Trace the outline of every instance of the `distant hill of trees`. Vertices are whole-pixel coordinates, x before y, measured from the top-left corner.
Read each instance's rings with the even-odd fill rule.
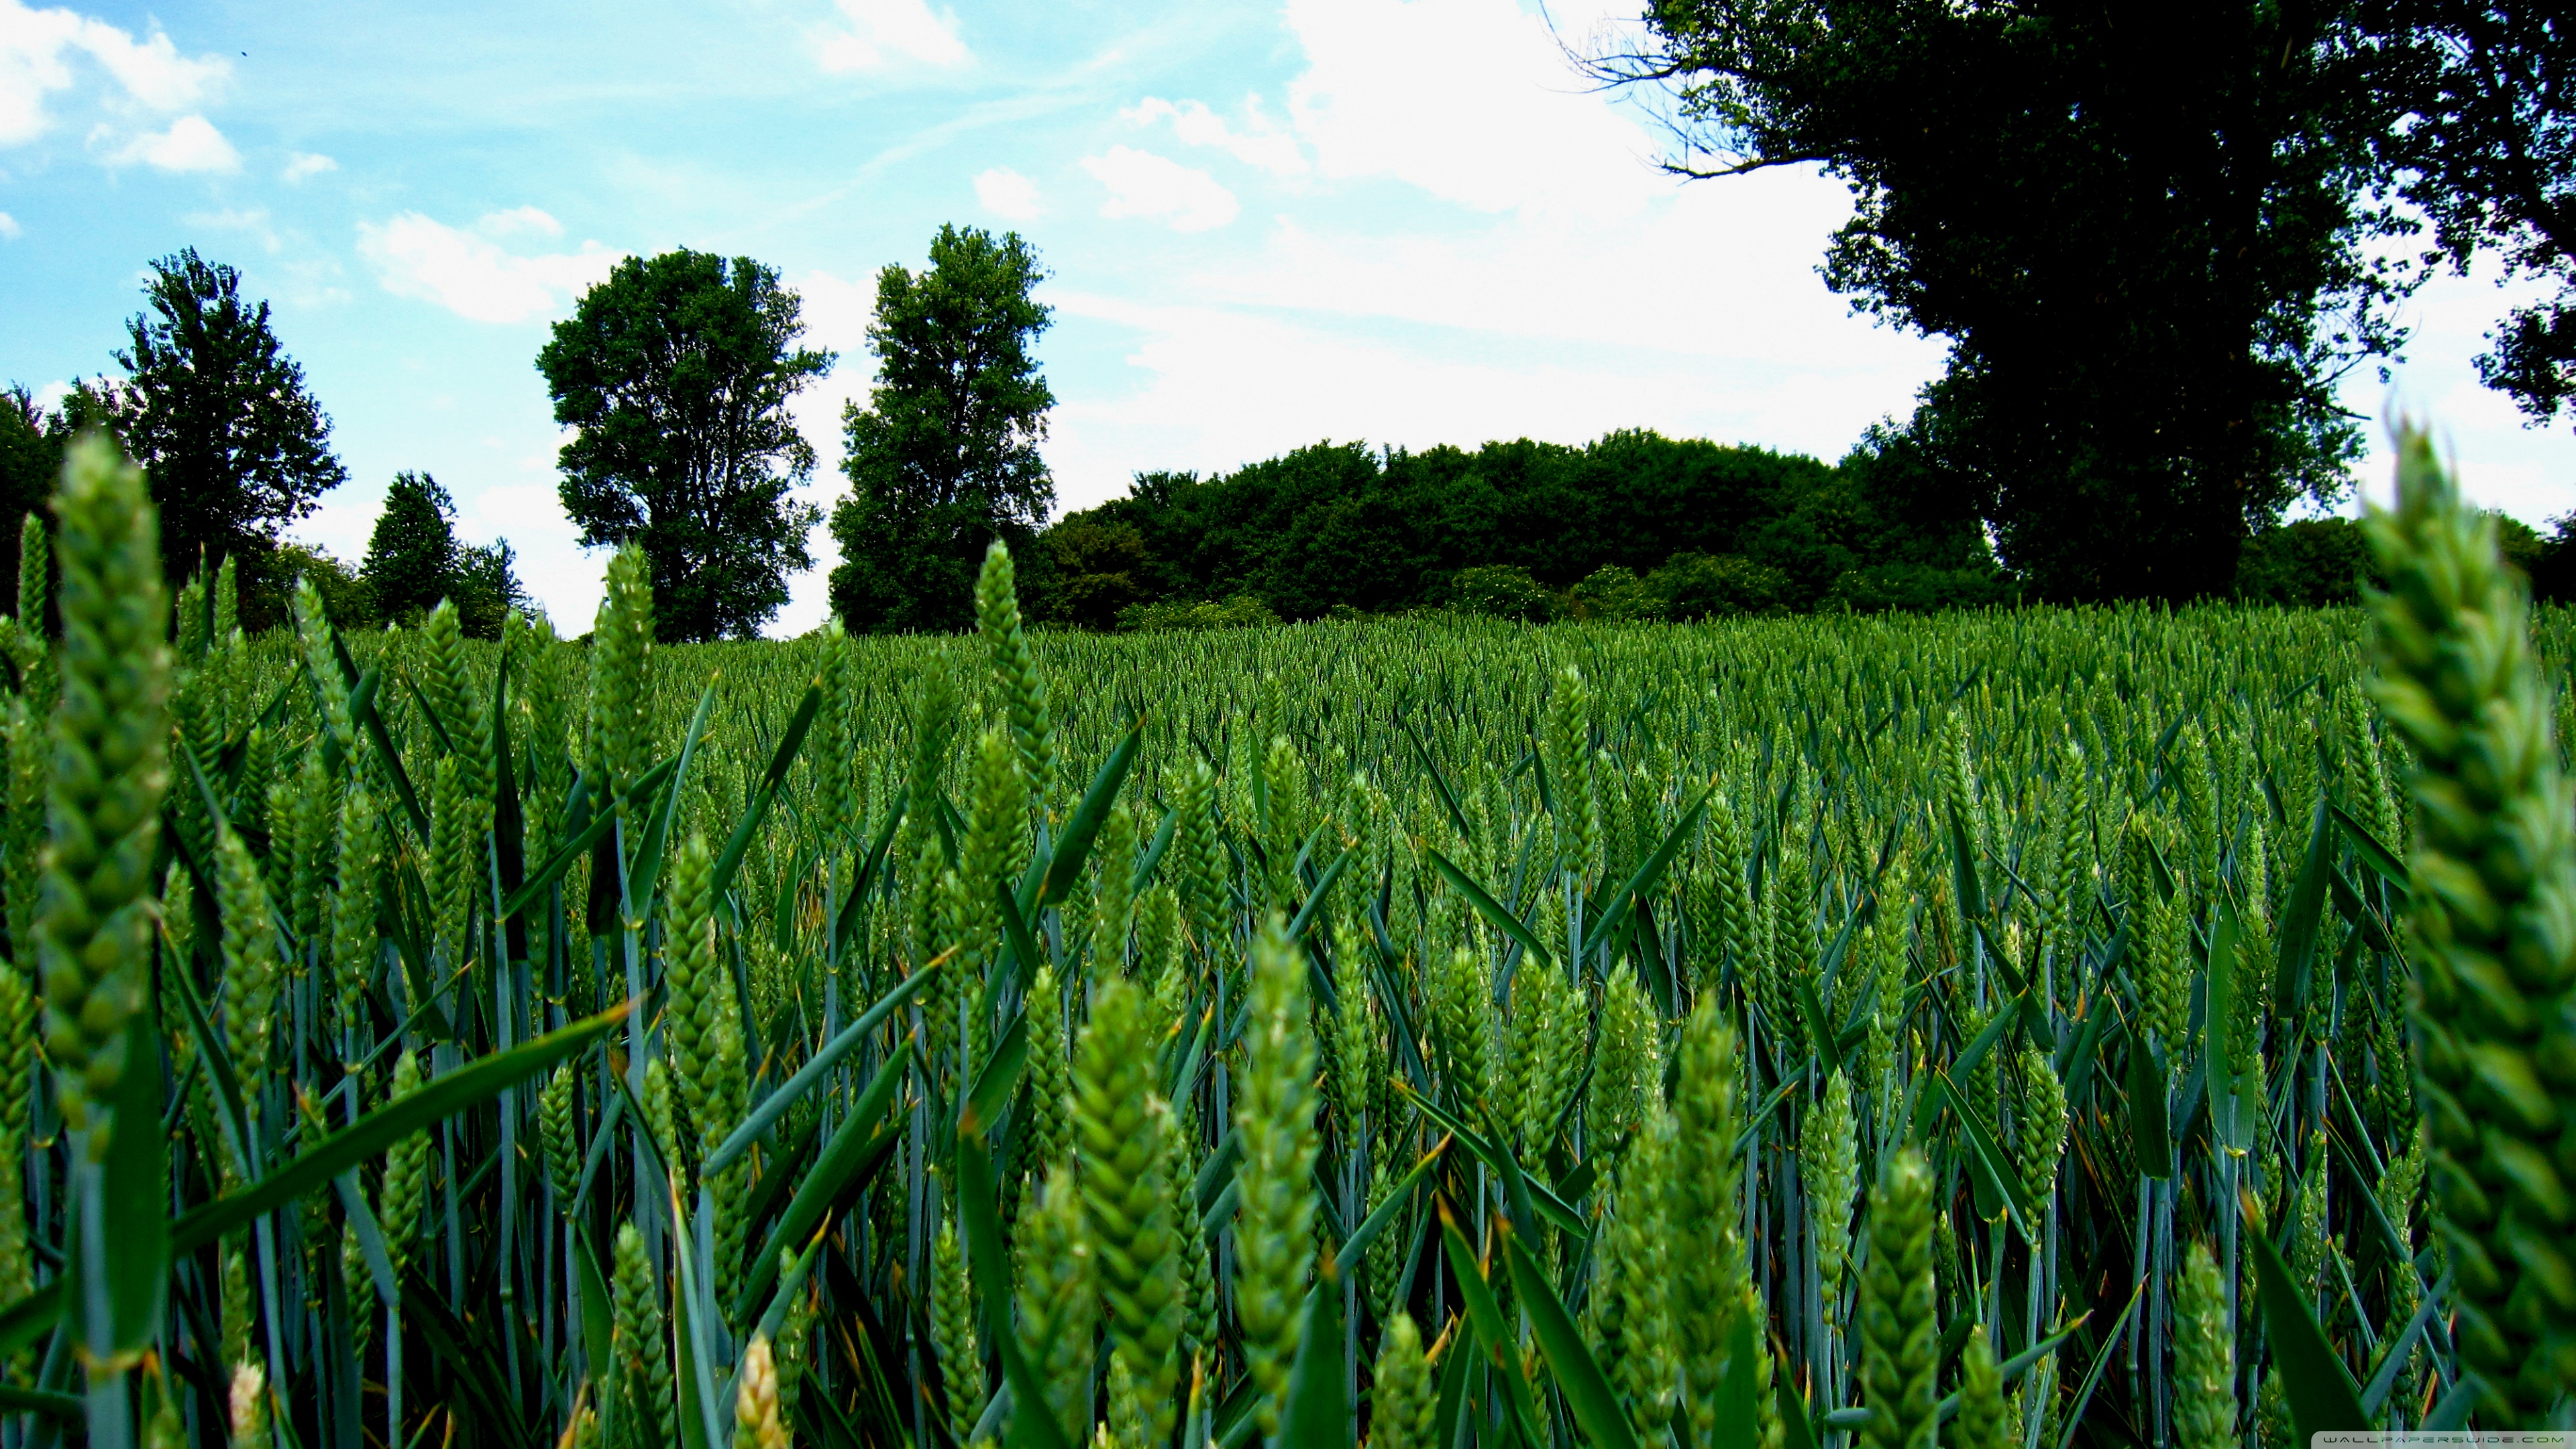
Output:
[[[1903,445],[1877,433],[1836,466],[1803,456],[1623,430],[1578,447],[1521,440],[1411,452],[1327,441],[1211,478],[1171,472],[1140,473],[1129,496],[1063,516],[1040,537],[1045,619],[1087,629],[1183,622],[1196,605],[1252,600],[1284,620],[1448,607],[1528,617],[1693,617],[1746,612],[1944,607],[2002,601],[2007,586],[1974,519],[1923,517],[1906,502],[1920,496]],[[1195,618],[1231,622],[1243,613],[1199,608]]]
[[[1692,619],[1762,613],[1915,611],[2005,603],[2024,597],[2024,583],[1998,564],[1983,528],[1963,509],[1940,504],[1947,492],[1908,432],[1882,426],[1833,466],[1809,456],[1624,430],[1579,447],[1522,440],[1412,452],[1325,441],[1224,474],[1139,473],[1129,495],[1058,518],[1020,572],[1038,618],[1063,628],[1192,629],[1442,609],[1521,619]],[[2356,603],[2370,575],[2367,549],[2350,519],[2303,519],[2255,531],[2239,553],[2233,596],[2245,602],[2308,608]],[[2503,549],[2544,600],[2576,600],[2576,515],[2546,535],[2500,515]]]

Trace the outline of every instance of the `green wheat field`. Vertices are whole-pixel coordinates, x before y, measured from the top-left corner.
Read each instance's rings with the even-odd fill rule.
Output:
[[[48,536],[30,527],[16,618],[61,617],[57,639],[8,624],[0,998],[0,1443],[323,1449],[1327,1445],[1768,1449],[2292,1449],[2320,1429],[2564,1426],[2576,1361],[2576,828],[2561,760],[2576,617],[2530,615],[2491,535],[2416,440],[2397,507],[2368,524],[2390,590],[2359,612],[2046,610],[1625,627],[1402,621],[1118,637],[1024,631],[1004,553],[986,562],[975,635],[656,647],[640,555],[619,555],[594,632],[575,643],[514,617],[498,645],[466,643],[445,607],[415,630],[338,637],[305,590],[293,629],[245,639],[227,571],[167,595],[142,481],[99,444],[74,450]]]

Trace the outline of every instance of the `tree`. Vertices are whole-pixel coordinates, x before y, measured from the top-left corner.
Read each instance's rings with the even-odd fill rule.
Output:
[[[527,596],[515,573],[515,550],[505,538],[488,545],[459,547],[451,594],[458,606],[460,629],[467,637],[498,640],[507,614],[526,605]]]
[[[1579,447],[1522,440],[1408,451],[1323,442],[1213,477],[1167,472],[1138,473],[1128,495],[1063,517],[1046,533],[1065,598],[1086,578],[1127,580],[1143,603],[1253,596],[1292,621],[1328,617],[1338,608],[1379,615],[1450,605],[1514,617],[1542,617],[1567,601],[1553,598],[1606,567],[1649,578],[1645,587],[1679,618],[1742,609],[1827,607],[1836,588],[1875,601],[1870,607],[1925,608],[1988,602],[1995,596],[1995,562],[1976,520],[1921,505],[1917,455],[1878,438],[1831,467],[1816,458],[1623,429]],[[1113,565],[1095,540],[1135,537]]]
[[[1033,344],[1050,323],[1051,311],[1029,295],[1043,275],[1031,248],[1018,236],[943,225],[930,247],[928,268],[917,274],[895,264],[881,269],[869,345],[879,359],[878,381],[864,410],[854,403],[845,408],[846,474],[853,490],[834,510],[831,527],[844,557],[830,579],[834,608],[854,630],[955,630],[970,625],[972,584],[986,547],[998,536],[1022,556],[1054,504],[1052,481],[1038,450],[1054,399],[1033,358]]]
[[[2555,418],[2562,403],[2576,398],[2576,25],[2557,7],[2485,0],[2369,0],[2369,29],[2389,37],[2398,94],[2410,120],[2384,142],[2405,185],[2404,193],[2432,225],[2436,258],[2445,258],[2462,272],[2480,250],[2499,255],[2505,276],[2524,275],[2555,282],[2555,295],[2516,307],[2488,337],[2492,348],[2476,361],[2483,382],[2510,395],[2536,424]]]
[[[1047,531],[1045,556],[1054,564],[1045,593],[1043,617],[1050,622],[1097,630],[1113,629],[1121,611],[1145,597],[1138,578],[1147,558],[1142,536],[1133,525],[1077,515],[1066,518]]]
[[[657,631],[665,640],[696,641],[753,635],[787,601],[787,575],[812,566],[806,543],[820,510],[789,500],[790,488],[810,476],[816,457],[786,411],[797,392],[831,368],[833,354],[793,346],[803,333],[800,298],[762,263],[682,249],[651,258],[629,258],[582,297],[573,316],[556,324],[537,360],[554,400],[556,420],[578,431],[560,452],[560,495],[586,546],[640,544],[650,565]]]
[[[324,616],[336,627],[344,631],[370,628],[379,621],[373,609],[371,592],[357,569],[318,546],[288,542],[280,545],[274,560],[280,578],[311,581],[322,602]]]
[[[498,639],[505,614],[525,597],[513,570],[515,555],[506,538],[488,546],[460,545],[453,530],[454,504],[447,490],[429,474],[403,471],[393,479],[359,570],[376,620],[391,623],[412,623],[446,599],[457,603],[462,631],[471,638]]]
[[[74,402],[92,407],[146,474],[159,515],[165,568],[174,585],[195,569],[200,555],[238,559],[246,627],[265,627],[283,617],[269,558],[285,525],[311,514],[321,494],[345,482],[345,470],[329,448],[330,423],[306,388],[301,367],[284,353],[270,325],[269,305],[242,301],[239,272],[227,265],[206,263],[192,247],[154,261],[144,292],[150,310],[128,320],[129,347],[112,354],[127,376],[85,390]]]
[[[60,466],[65,440],[55,419],[48,416],[25,386],[14,384],[0,392],[0,534],[6,534],[25,514],[43,510],[52,492]]]
[[[2062,597],[2199,596],[2231,588],[2241,540],[2297,496],[2335,497],[2359,439],[2331,393],[2341,370],[2398,342],[2383,307],[2421,273],[2374,264],[2363,244],[2402,225],[2366,198],[2390,173],[2376,144],[2399,116],[2354,0],[2275,6],[2264,0],[2027,0],[1654,0],[1643,49],[1594,62],[1608,79],[1676,87],[1682,150],[1671,169],[1699,177],[1815,163],[1850,184],[1856,213],[1831,241],[1822,274],[1861,311],[1951,341],[1948,371],[1924,393],[1911,430],[1957,509],[1992,522],[2005,558],[2043,592]]]
[[[453,501],[447,490],[430,475],[407,470],[397,473],[390,486],[359,569],[370,594],[376,619],[389,622],[410,622],[427,613],[450,592],[459,551],[452,527]]]

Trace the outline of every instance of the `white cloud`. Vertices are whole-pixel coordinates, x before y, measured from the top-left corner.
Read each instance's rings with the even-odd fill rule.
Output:
[[[1157,154],[1115,144],[1102,156],[1082,158],[1081,166],[1111,192],[1099,214],[1111,218],[1137,217],[1168,218],[1174,231],[1195,232],[1223,226],[1238,216],[1239,206],[1234,195],[1205,171],[1189,168]]]
[[[486,215],[472,232],[448,226],[417,212],[405,212],[383,223],[360,223],[359,252],[374,266],[384,287],[395,294],[433,302],[470,320],[500,323],[521,322],[558,312],[563,302],[604,278],[623,254],[586,240],[577,252],[522,256],[505,251],[490,237],[530,228],[529,208]]]
[[[1306,52],[1310,67],[1288,86],[1288,109],[1295,131],[1314,151],[1318,171],[1327,178],[1391,177],[1450,201],[1488,212],[1540,209],[1595,213],[1631,210],[1670,186],[1643,163],[1656,150],[1653,140],[1573,71],[1547,19],[1508,0],[1288,0],[1284,17]]]
[[[1009,221],[1029,221],[1044,213],[1038,187],[1032,180],[1007,167],[994,167],[981,172],[972,179],[978,202],[986,211]]]
[[[2454,466],[2463,493],[2481,506],[2497,508],[2537,527],[2576,508],[2576,446],[2566,414],[2535,429],[2507,396],[2478,382],[2473,359],[2490,346],[2485,335],[2511,308],[2545,300],[2555,291],[2544,279],[2527,277],[2502,281],[2492,257],[2480,258],[2466,278],[2438,274],[2410,299],[2401,313],[2411,330],[2404,362],[2392,364],[2393,379],[2384,387],[2371,368],[2356,368],[2339,391],[2345,407],[2364,417],[2369,452],[2357,469],[2360,496],[2384,504],[2392,500],[2395,458],[2386,433],[2393,421],[2411,418],[2430,429],[2438,451]],[[2353,498],[2341,511],[2355,513],[2360,501]]]
[[[291,184],[298,183],[315,175],[339,170],[338,164],[331,156],[308,153],[293,153],[281,174],[281,180]]]
[[[203,115],[192,114],[180,117],[161,132],[144,132],[104,151],[104,159],[111,165],[145,164],[169,172],[229,172],[239,169],[239,156],[231,144]],[[109,127],[101,126],[92,134],[93,146],[109,138]]]
[[[838,0],[838,8],[849,23],[846,29],[826,29],[821,35],[817,54],[820,65],[828,73],[884,73],[913,65],[946,70],[964,66],[972,57],[957,33],[958,22],[953,10],[934,15],[926,0]]]
[[[0,239],[14,240],[23,235],[23,229],[19,223],[7,213],[0,211]]]
[[[1257,95],[1246,99],[1247,128],[1239,133],[1203,103],[1192,99],[1177,103],[1150,96],[1136,106],[1119,112],[1122,118],[1144,126],[1169,118],[1178,139],[1188,145],[1224,149],[1241,161],[1278,177],[1305,176],[1312,168],[1294,136],[1281,129],[1262,109]]]
[[[483,235],[497,239],[522,234],[534,234],[550,237],[561,236],[564,229],[559,221],[543,210],[532,205],[524,205],[508,210],[490,213],[478,219],[475,229]]]
[[[0,0],[0,145],[18,145],[39,136],[50,124],[44,107],[47,93],[70,89],[77,79],[71,60],[82,56],[107,74],[122,106],[165,115],[190,109],[212,98],[229,74],[229,63],[217,56],[186,58],[158,28],[140,42],[124,29],[66,8],[31,9],[18,0]]]
[[[283,239],[277,231],[270,213],[265,208],[229,208],[217,212],[189,214],[182,219],[191,227],[245,233],[260,244],[265,251],[273,255],[282,251]]]

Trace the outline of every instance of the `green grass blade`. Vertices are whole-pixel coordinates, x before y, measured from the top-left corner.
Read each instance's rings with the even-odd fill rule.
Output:
[[[2329,804],[2321,799],[2313,818],[2303,859],[2278,925],[2277,973],[2273,987],[2276,1012],[2285,1017],[2294,1016],[2307,995],[2332,856]]]
[[[1534,932],[1437,850],[1426,849],[1425,854],[1437,871],[1491,924],[1508,935],[1540,962],[1553,961],[1552,954]]]
[[[2084,1414],[2108,1366],[2120,1348],[2124,1329],[2143,1299],[2143,1284],[2132,1292],[2120,1315],[2111,1323],[2092,1364],[2064,1418],[2065,1429],[2056,1449],[2072,1449],[2077,1436],[2086,1426]]]
[[[2252,1231],[2253,1217],[2249,1212],[2246,1231],[2240,1235],[2256,1262],[2264,1321],[2299,1442],[2309,1442],[2319,1432],[2367,1430],[2374,1427],[2348,1371],[2325,1338],[2281,1254],[2264,1232]]]
[[[1971,1110],[1946,1072],[1936,1074],[1935,1084],[1958,1121],[1961,1135],[1971,1149],[1971,1161],[1993,1182],[2006,1204],[2026,1233],[2036,1240],[2040,1218],[2030,1193],[2009,1156],[1995,1140],[1980,1117]]]
[[[2222,1144],[2240,1152],[2250,1149],[2261,1110],[2259,1077],[2248,1081],[2254,1043],[2241,1041],[2233,1028],[2237,992],[2261,987],[2245,981],[2237,959],[2240,923],[2232,897],[2222,891],[2213,914],[2207,963],[2205,1068],[2213,1125]],[[2257,1100],[2248,1102],[2249,1089]]]
[[[2398,854],[2376,837],[2371,830],[2337,803],[2328,800],[2324,806],[2336,825],[2353,845],[2360,860],[2385,881],[2402,891],[2409,888],[2411,874]]]
[[[1484,1268],[1460,1231],[1445,1200],[1438,1204],[1444,1244],[1469,1317],[1488,1356],[1489,1372],[1503,1383],[1506,1399],[1526,1445],[1545,1445],[1551,1441],[1539,1431],[1540,1422],[1527,1381],[1522,1377],[1513,1334],[1489,1285]]]
[[[1512,1284],[1554,1377],[1575,1418],[1596,1449],[1637,1449],[1638,1441],[1601,1368],[1547,1276],[1520,1243],[1518,1236],[1506,1233],[1502,1244]]]
[[[410,1095],[391,1101],[340,1132],[327,1136],[281,1168],[239,1191],[183,1213],[170,1223],[170,1251],[175,1255],[191,1252],[250,1222],[261,1214],[325,1186],[334,1176],[378,1155],[407,1136],[478,1105],[564,1059],[623,1022],[632,1006],[630,1001],[507,1051],[491,1054],[430,1080]]]
[[[778,744],[758,787],[745,807],[714,866],[711,889],[714,899],[724,899],[743,859],[762,824],[822,704],[822,691],[818,684],[808,688]]]
[[[730,1166],[797,1101],[925,985],[933,971],[944,968],[936,963],[917,971],[889,991],[859,1019],[832,1039],[786,1082],[762,1101],[707,1159],[704,1171],[719,1172]]]
[[[1355,1270],[1374,1241],[1391,1223],[1443,1156],[1451,1139],[1445,1137],[1390,1189],[1378,1207],[1371,1211],[1343,1244],[1334,1258],[1335,1270],[1345,1277]]]
[[[1306,1308],[1281,1408],[1279,1433],[1272,1442],[1280,1449],[1348,1449],[1353,1443],[1350,1427],[1350,1406],[1342,1363],[1343,1333],[1340,1308],[1342,1293],[1336,1275],[1328,1268],[1308,1291]]]
[[[1587,930],[1580,952],[1587,957],[1605,940],[1610,938],[1623,924],[1640,899],[1651,893],[1678,852],[1695,830],[1715,789],[1711,787],[1682,815],[1658,846],[1609,900]]]
[[[2129,1033],[2127,1091],[2133,1150],[2142,1176],[2160,1179],[2172,1176],[2174,1166],[2172,1142],[2169,1127],[2169,1093],[2165,1069],[2156,1061],[2144,1037],[2134,1030]]]
[[[652,810],[629,863],[627,875],[628,905],[636,920],[649,919],[669,838],[686,785],[688,773],[717,694],[711,682],[703,693],[688,728],[667,786],[662,792],[658,809]]]
[[[1134,761],[1141,742],[1142,720],[1132,724],[1103,762],[1053,847],[1053,853],[1034,890],[1022,890],[1019,904],[1024,914],[1033,912],[1048,903],[1064,900],[1079,876],[1096,837]]]
[[[901,1049],[891,1052],[868,1087],[842,1121],[767,1236],[734,1305],[737,1315],[748,1310],[776,1280],[780,1248],[805,1241],[825,1219],[826,1211],[901,1134],[892,1127],[880,1136],[871,1136],[895,1099],[910,1055]]]
[[[544,895],[580,856],[590,853],[614,829],[617,817],[613,809],[603,809],[583,823],[573,837],[551,853],[533,875],[529,875],[504,901],[501,912],[504,918],[517,916]],[[637,779],[626,797],[638,810],[643,809],[679,765],[676,756],[653,767]]]
[[[160,1129],[165,1083],[151,1002],[148,994],[127,1020],[126,1067],[113,1093],[114,1115],[103,1170],[103,1222],[108,1250],[106,1261],[114,1351],[129,1355],[146,1347],[159,1331],[166,1285],[169,1239],[166,1211],[169,1198],[166,1141]]]
[[[1072,1449],[1048,1408],[1044,1390],[1017,1337],[1013,1318],[1012,1281],[999,1224],[998,1204],[989,1152],[980,1130],[972,1120],[961,1121],[956,1147],[956,1176],[959,1219],[964,1232],[969,1269],[983,1309],[986,1343],[999,1355],[1015,1401],[1009,1443],[1031,1449]]]

